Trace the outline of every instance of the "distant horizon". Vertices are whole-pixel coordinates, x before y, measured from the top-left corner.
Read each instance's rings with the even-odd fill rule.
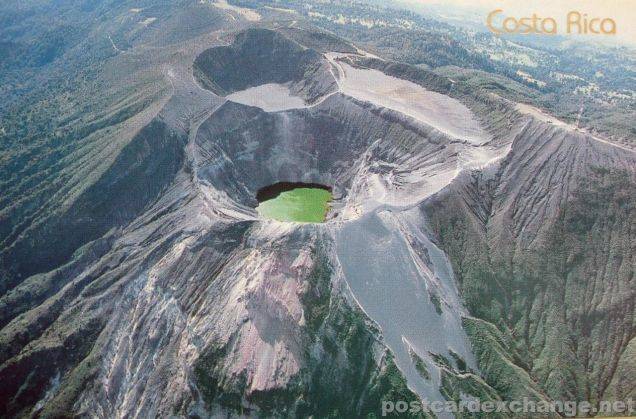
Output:
[[[517,0],[399,0],[403,5],[422,6],[430,5],[438,8],[449,9],[455,7],[463,11],[472,10],[479,10],[484,16],[475,16],[475,21],[479,20],[484,23],[484,29],[487,30],[485,23],[487,12],[497,9],[503,9],[507,15],[518,17],[531,16],[535,13],[543,18],[549,17],[564,18],[570,10],[588,14],[589,17],[610,18],[616,22],[617,30],[616,36],[598,35],[593,38],[589,37],[560,34],[575,41],[590,43],[600,42],[604,44],[612,44],[636,47],[636,25],[632,24],[636,21],[636,2],[629,0],[537,0],[530,2],[525,2]]]

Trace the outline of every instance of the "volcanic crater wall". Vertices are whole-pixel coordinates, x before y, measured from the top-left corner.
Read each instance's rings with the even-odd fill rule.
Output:
[[[268,113],[256,108],[228,102],[213,114],[200,128],[196,140],[201,161],[198,175],[200,179],[225,192],[236,202],[249,206],[256,206],[255,195],[260,188],[277,182],[296,181],[319,183],[333,187],[336,198],[342,198],[347,196],[352,185],[372,172],[383,173],[391,168],[380,162],[398,163],[413,169],[436,158],[434,153],[440,153],[453,162],[456,158],[456,152],[449,138],[434,129],[412,123],[397,113],[381,110],[370,104],[336,93],[316,107],[272,113]]]
[[[249,88],[270,83],[291,84],[291,91],[311,103],[328,92],[336,91],[335,80],[329,70],[329,65],[322,58],[321,54],[313,49],[307,49],[278,32],[264,29],[250,29],[238,33],[231,45],[211,48],[200,54],[194,62],[193,70],[196,78],[202,86],[222,96]]]

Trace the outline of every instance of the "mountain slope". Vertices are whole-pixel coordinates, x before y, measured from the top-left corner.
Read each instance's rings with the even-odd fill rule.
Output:
[[[516,140],[507,158],[493,174],[468,174],[424,207],[442,247],[449,255],[471,313],[493,324],[510,337],[519,356],[517,363],[525,368],[551,398],[559,400],[601,400],[634,333],[634,229],[635,159],[632,153],[575,134],[559,131],[550,125],[529,121],[522,137]]]
[[[593,400],[626,397],[633,382],[634,294],[634,153],[530,114],[508,101],[415,67],[374,58],[332,35],[281,19],[278,12],[260,8],[258,24],[228,5],[184,2],[175,6],[146,4],[140,11],[123,1],[107,9],[123,23],[119,32],[96,30],[114,54],[98,66],[105,70],[94,86],[106,88],[103,97],[72,95],[91,117],[70,106],[59,111],[55,129],[74,133],[60,138],[48,131],[21,140],[29,147],[13,149],[0,165],[7,192],[0,208],[0,327],[1,416],[83,416],[114,417],[247,415],[341,417],[378,416],[382,400],[457,400],[466,395],[492,400],[523,398]],[[282,181],[321,183],[332,187],[335,196],[328,221],[322,224],[281,223],[260,218],[255,210],[258,189]],[[265,85],[280,99],[277,112],[228,100],[225,96]],[[431,108],[404,109],[410,97],[427,98],[445,110],[442,114]],[[392,101],[373,95],[379,79]],[[19,144],[20,135],[11,135],[11,145]]]

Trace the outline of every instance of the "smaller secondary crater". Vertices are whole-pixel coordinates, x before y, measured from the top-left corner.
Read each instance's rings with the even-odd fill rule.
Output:
[[[293,182],[280,182],[260,189],[257,193],[257,199],[259,203],[256,209],[261,217],[286,222],[321,223],[325,221],[329,208],[329,204],[332,199],[332,188],[321,184]]]

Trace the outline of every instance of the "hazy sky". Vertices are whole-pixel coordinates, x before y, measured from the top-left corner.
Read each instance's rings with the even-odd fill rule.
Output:
[[[483,18],[484,22],[488,12],[497,9],[503,9],[506,15],[517,17],[531,16],[535,12],[541,17],[553,17],[565,30],[565,18],[568,12],[573,10],[583,13],[587,13],[589,17],[611,18],[616,22],[617,30],[616,38],[621,41],[636,45],[636,0],[402,0],[409,3],[422,5],[432,4],[449,8],[453,7],[464,8],[478,8],[483,9],[480,13],[484,14]]]

